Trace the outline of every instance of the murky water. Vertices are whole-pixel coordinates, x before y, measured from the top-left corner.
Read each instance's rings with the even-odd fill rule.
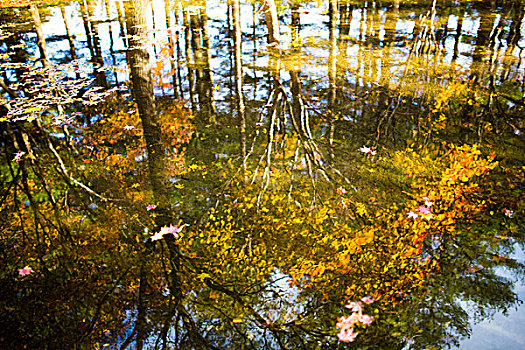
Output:
[[[97,1],[91,0],[47,4],[1,3],[0,62],[2,69],[0,117],[1,146],[0,343],[4,348],[323,349],[328,348],[415,349],[468,348],[487,349],[523,349],[523,242],[524,122],[523,19],[525,12],[523,1],[389,1],[251,2]]]

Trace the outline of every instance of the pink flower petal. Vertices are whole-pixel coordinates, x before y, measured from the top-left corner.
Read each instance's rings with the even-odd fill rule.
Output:
[[[421,206],[416,209],[416,210],[423,214],[431,214],[430,210],[429,208],[424,206]]]
[[[373,317],[369,315],[364,314],[360,316],[359,322],[363,324],[363,325],[367,325],[371,324],[374,318]]]
[[[341,330],[337,335],[338,339],[343,342],[353,342],[359,333],[353,331],[355,330],[351,328],[347,330]]]
[[[374,299],[373,298],[369,296],[366,296],[364,297],[360,300],[366,304],[370,304],[374,302]]]
[[[350,302],[349,304],[345,305],[345,307],[353,311],[360,311],[361,309],[361,304],[357,302]]]
[[[20,276],[23,276],[21,277],[31,274],[33,272],[32,268],[28,266],[24,267],[23,269],[19,269],[18,271]]]

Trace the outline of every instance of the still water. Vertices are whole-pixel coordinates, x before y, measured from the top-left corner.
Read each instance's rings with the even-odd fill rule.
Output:
[[[2,68],[0,118],[1,151],[0,302],[0,342],[2,348],[231,349],[521,349],[525,347],[523,221],[525,79],[523,65],[525,4],[521,0],[467,1],[317,1],[307,2],[143,1],[83,0],[67,2],[1,2],[0,64]]]

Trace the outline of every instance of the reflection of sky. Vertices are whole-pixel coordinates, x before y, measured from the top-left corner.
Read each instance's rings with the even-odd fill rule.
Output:
[[[509,310],[508,315],[496,314],[492,320],[487,320],[477,324],[473,325],[471,338],[463,341],[458,349],[467,350],[487,350],[492,349],[497,350],[501,349],[510,350],[521,350],[525,349],[525,304],[521,304],[519,308]],[[515,286],[514,290],[518,295],[520,300],[525,301],[525,284],[523,281]],[[521,262],[525,261],[525,252],[520,248],[513,257]],[[502,270],[501,274],[507,276],[506,271]]]

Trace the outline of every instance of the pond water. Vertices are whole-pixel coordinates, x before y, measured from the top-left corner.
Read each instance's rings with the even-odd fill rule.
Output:
[[[0,56],[1,76],[0,129],[2,154],[0,180],[0,343],[2,348],[231,349],[524,349],[524,306],[524,133],[525,80],[523,66],[525,2],[518,0],[468,1],[431,0],[272,2],[207,1],[84,0],[65,2],[0,2]]]

